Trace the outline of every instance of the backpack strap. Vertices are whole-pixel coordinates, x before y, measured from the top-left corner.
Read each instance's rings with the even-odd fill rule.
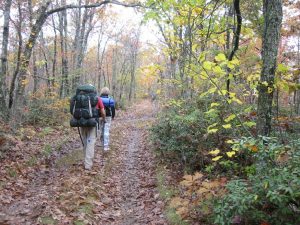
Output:
[[[89,95],[88,97],[89,111],[90,117],[92,118],[93,117],[91,103]]]
[[[74,115],[76,106],[76,101],[75,99],[74,104],[72,112],[72,115]]]

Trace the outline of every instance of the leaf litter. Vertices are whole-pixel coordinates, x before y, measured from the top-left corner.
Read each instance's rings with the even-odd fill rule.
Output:
[[[147,129],[154,119],[153,107],[149,101],[144,101],[125,111],[120,112],[117,118],[113,123],[111,133],[111,151],[104,154],[99,146],[99,139],[96,146],[94,164],[92,171],[84,171],[82,163],[82,156],[80,140],[75,130],[63,126],[44,129],[43,128],[25,127],[21,138],[13,140],[10,149],[4,157],[0,159],[0,224],[114,224],[119,225],[146,224],[157,225],[166,223],[163,213],[164,204],[159,198],[155,176],[155,160],[154,155],[149,146]]]

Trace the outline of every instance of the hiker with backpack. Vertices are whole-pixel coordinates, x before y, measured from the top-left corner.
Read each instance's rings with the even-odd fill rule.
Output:
[[[109,134],[111,123],[115,116],[115,103],[114,99],[110,96],[109,97],[110,91],[108,87],[105,87],[101,89],[101,91],[100,96],[103,102],[105,109],[106,117],[106,121],[107,122],[103,123],[102,132],[103,146],[104,151],[108,151],[109,149]]]
[[[93,85],[90,84],[86,85],[82,85],[77,88],[76,93],[72,98],[70,104],[70,112],[73,116],[70,122],[71,127],[77,127],[83,145],[84,155],[84,166],[86,170],[90,170],[92,168],[94,155],[94,149],[97,135],[97,131],[100,125],[100,115],[102,118],[102,123],[106,124],[105,123],[105,112],[103,103],[101,99],[97,94],[96,88]]]

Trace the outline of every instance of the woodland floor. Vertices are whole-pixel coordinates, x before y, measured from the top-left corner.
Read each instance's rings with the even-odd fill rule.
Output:
[[[90,172],[83,169],[81,144],[76,129],[70,129],[65,126],[60,126],[53,128],[24,128],[25,135],[20,139],[13,139],[14,148],[9,151],[0,161],[0,224],[76,224],[111,224],[115,225],[156,224],[167,224],[163,214],[164,203],[159,197],[157,187],[155,158],[147,139],[148,133],[147,129],[154,120],[154,109],[150,101],[145,100],[126,111],[119,112],[113,123],[111,131],[111,148],[109,152],[104,154],[101,149],[99,139],[95,151],[94,166]]]

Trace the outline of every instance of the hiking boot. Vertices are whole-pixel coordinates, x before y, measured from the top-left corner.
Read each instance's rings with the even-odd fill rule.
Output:
[[[109,147],[108,146],[104,146],[104,151],[106,151],[104,152],[109,151]]]

